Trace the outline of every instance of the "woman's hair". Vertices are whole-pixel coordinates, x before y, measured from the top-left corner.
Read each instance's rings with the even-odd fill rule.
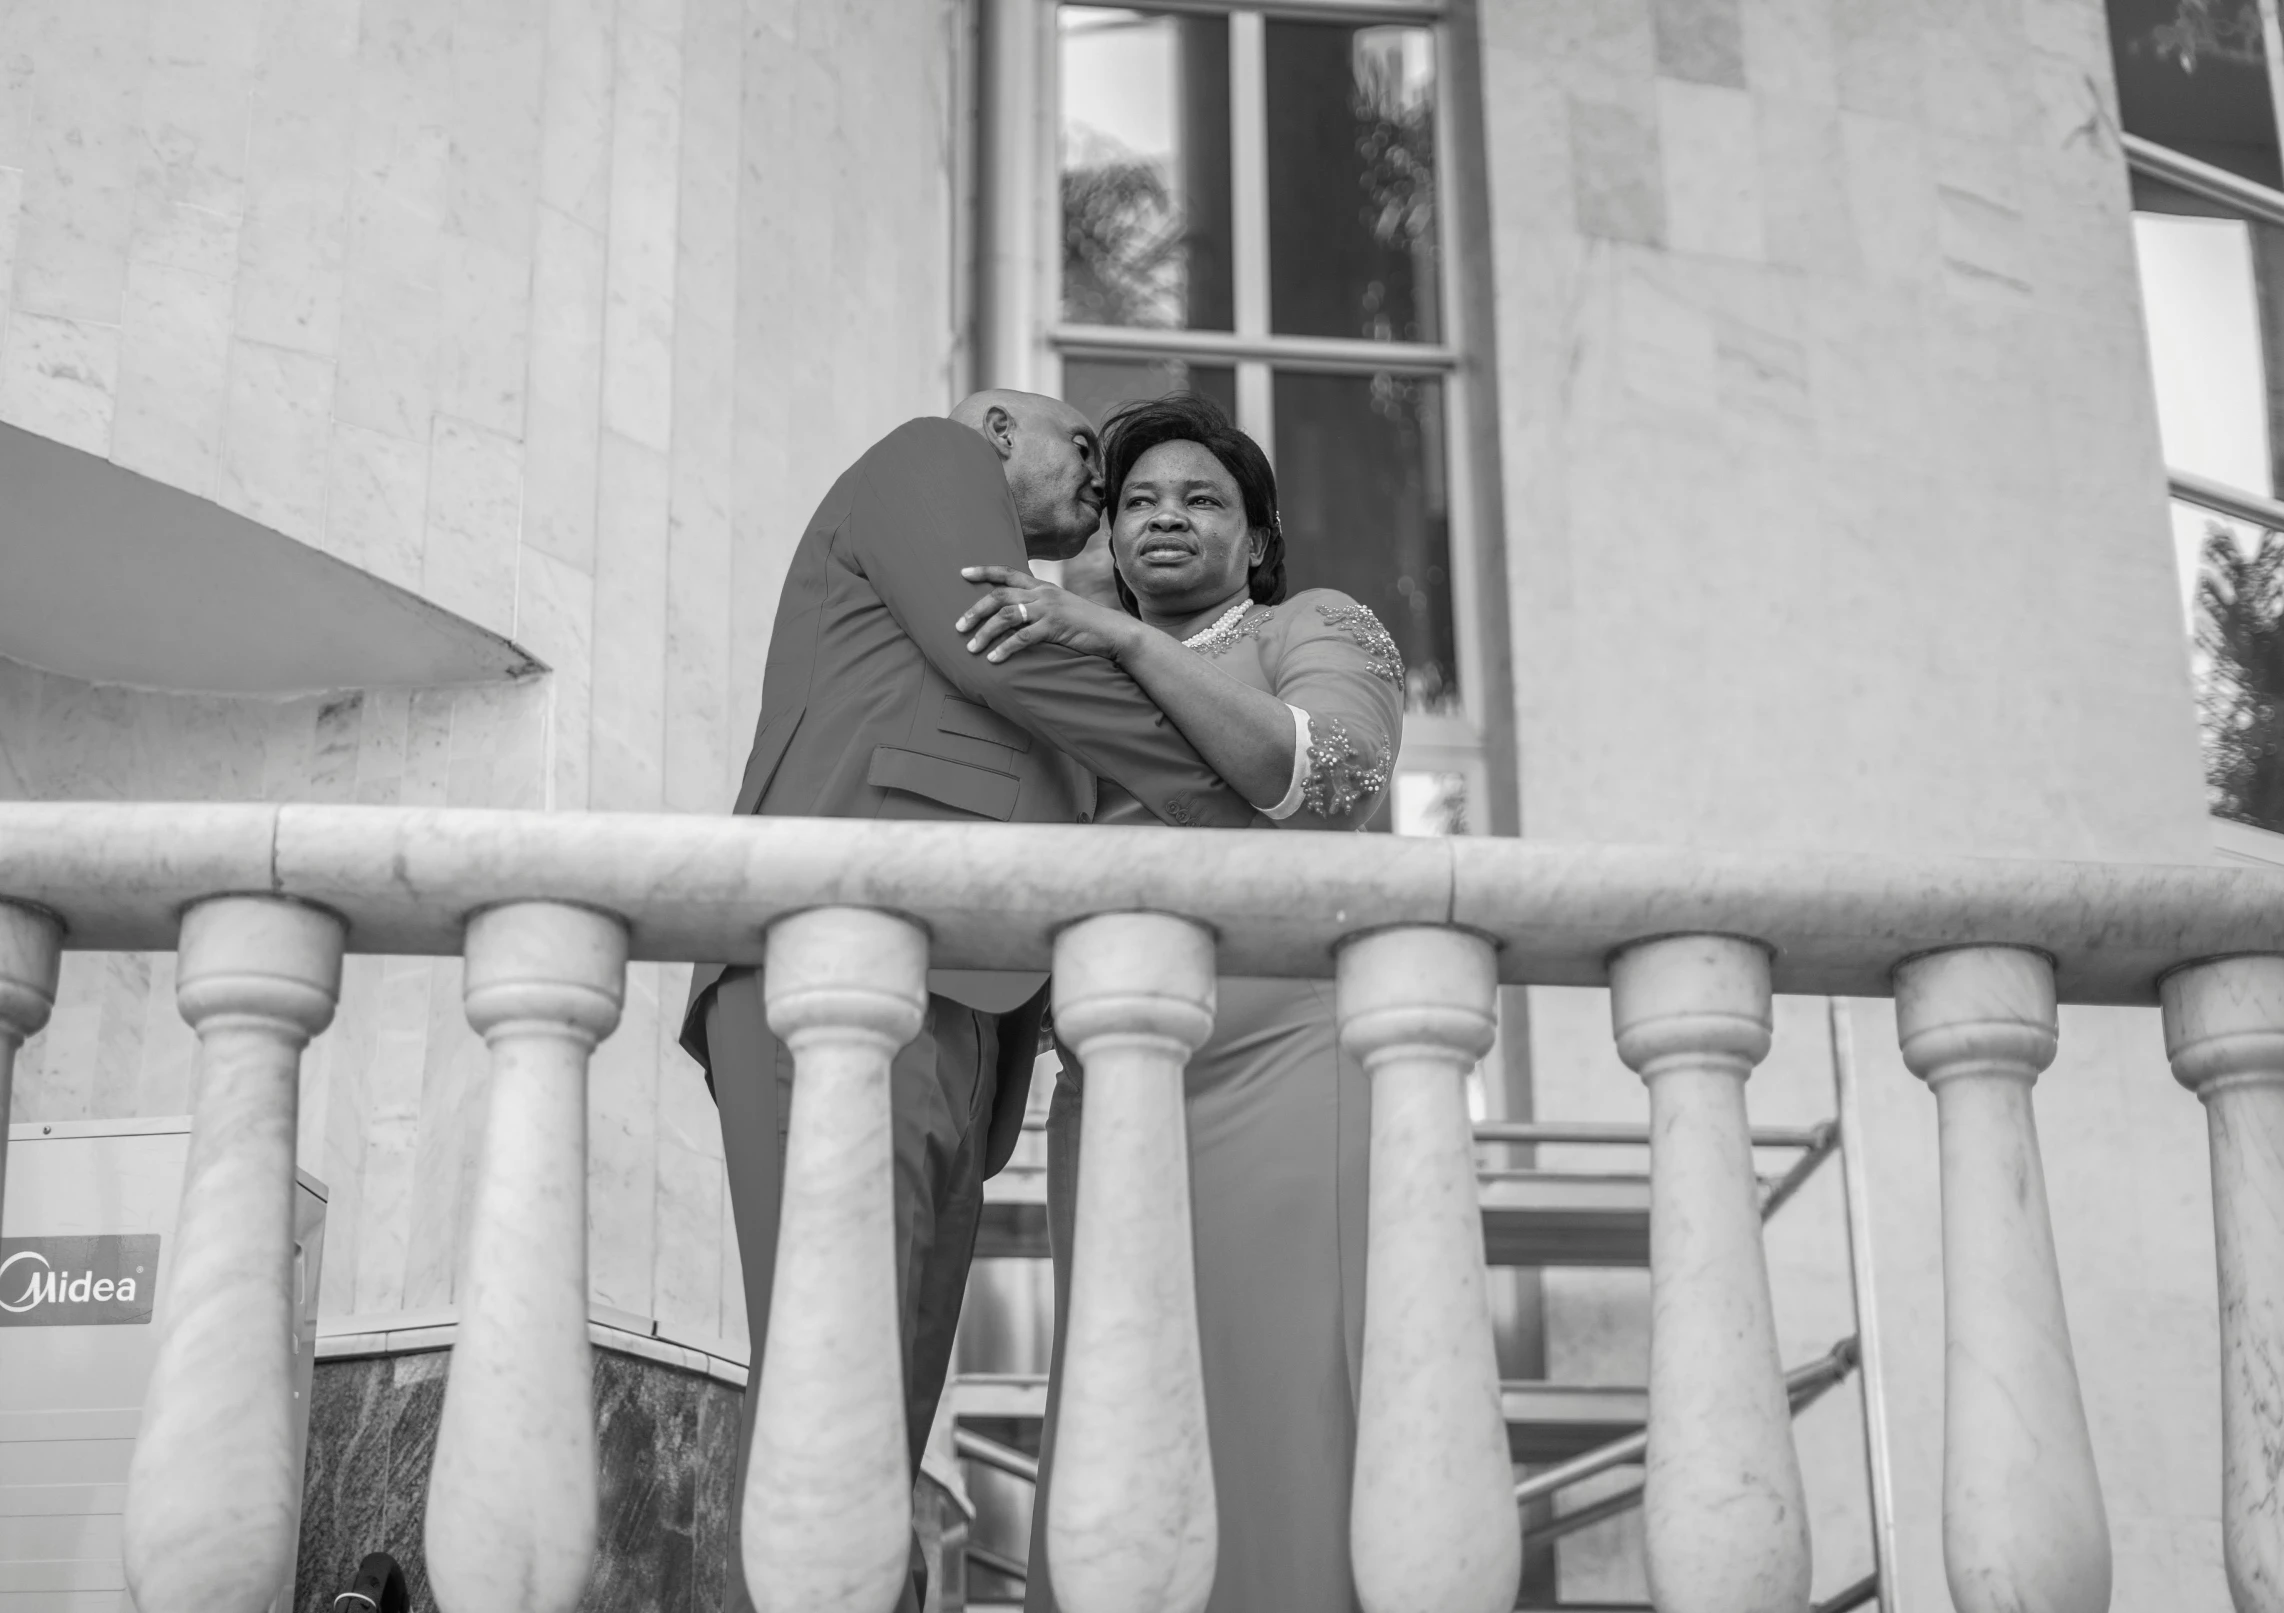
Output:
[[[1124,482],[1142,456],[1156,446],[1173,441],[1194,441],[1206,449],[1230,474],[1238,486],[1250,535],[1262,538],[1262,556],[1248,565],[1249,596],[1259,604],[1277,604],[1286,597],[1285,542],[1277,507],[1275,477],[1265,454],[1252,438],[1233,424],[1217,403],[1195,392],[1181,392],[1119,406],[1106,420],[1102,434],[1108,494],[1114,518]],[[1119,598],[1129,614],[1140,615],[1137,597],[1113,567]]]

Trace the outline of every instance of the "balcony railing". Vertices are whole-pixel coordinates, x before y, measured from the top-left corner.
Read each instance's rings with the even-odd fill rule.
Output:
[[[1735,1613],[1807,1606],[1809,1540],[1771,1312],[1743,1084],[1770,1044],[1771,992],[1896,997],[1904,1062],[1935,1090],[1943,1193],[1947,1359],[1946,1553],[1977,1607],[2102,1608],[2109,1592],[2108,1531],[2063,1311],[2030,1095],[2057,1046],[2057,1003],[2161,1003],[2174,1074],[2209,1111],[2220,1268],[2227,1562],[2241,1609],[2266,1608],[2284,1570],[2269,1457],[2284,1441],[2284,1132],[2284,875],[2233,869],[2021,862],[1844,860],[1458,840],[353,808],[78,804],[0,805],[0,1078],[52,1004],[60,948],[178,950],[179,1004],[200,1038],[196,1120],[125,1524],[128,1573],[142,1613],[256,1613],[288,1569],[296,1488],[287,1406],[295,1078],[300,1050],[330,1019],[344,950],[463,955],[467,1013],[494,1065],[426,1522],[431,1580],[451,1613],[568,1612],[580,1598],[597,1531],[585,1264],[584,1088],[590,1052],[616,1023],[627,959],[765,962],[770,1019],[797,1059],[781,1236],[741,1543],[748,1580],[764,1613],[882,1613],[904,1577],[909,1496],[891,1264],[888,1059],[919,1022],[928,966],[1053,968],[1057,1023],[1091,1071],[1057,1480],[1048,1524],[1059,1599],[1075,1613],[1199,1608],[1212,1579],[1215,1528],[1183,1197],[1182,1062],[1211,1028],[1216,972],[1335,978],[1342,1035],[1373,1080],[1367,1324],[1352,1516],[1355,1577],[1371,1612],[1495,1613],[1513,1602],[1520,1535],[1487,1309],[1463,1075],[1490,1044],[1497,983],[1609,985],[1617,1050],[1649,1086],[1653,1313],[1645,1513],[1649,1580],[1661,1607]]]

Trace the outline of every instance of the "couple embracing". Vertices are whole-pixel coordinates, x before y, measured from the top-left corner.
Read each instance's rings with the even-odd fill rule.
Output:
[[[827,493],[791,560],[772,635],[759,728],[735,811],[779,815],[1355,831],[1378,807],[1400,739],[1404,675],[1393,643],[1367,608],[1330,589],[1288,593],[1273,473],[1259,446],[1207,400],[1182,395],[1126,407],[1098,435],[1078,411],[1052,398],[1002,391],[971,396],[946,419],[911,420],[868,450]],[[1362,1330],[1368,1094],[1361,1068],[1339,1051],[1329,984],[1222,978],[1214,1030],[1186,1071],[1200,1342],[1220,1526],[1213,1613],[1337,1613],[1352,1608],[1347,1508]],[[1049,996],[1043,976],[936,971],[921,1032],[892,1063],[898,1285],[912,1471],[916,1471],[946,1377],[987,1177],[1016,1143]],[[758,970],[707,968],[695,975],[682,1043],[705,1068],[721,1119],[754,1351],[738,1462],[742,1489],[770,1298],[793,1059],[769,1031]],[[1063,1051],[1049,1122],[1050,1221],[1056,1264],[1056,1375],[1066,1317],[1084,1071]],[[1034,579],[1025,561],[1073,557],[1107,524],[1115,604]],[[1025,1608],[1055,1609],[1044,1540],[1056,1401],[1052,1389]],[[917,1613],[925,1594],[915,1571],[900,1613]],[[750,1607],[733,1553],[731,1608]]]

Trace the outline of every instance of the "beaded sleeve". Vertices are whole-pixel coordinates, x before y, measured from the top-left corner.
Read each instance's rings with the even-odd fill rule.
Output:
[[[1313,590],[1288,603],[1280,613],[1282,631],[1267,662],[1276,695],[1306,715],[1309,735],[1297,811],[1285,823],[1288,827],[1362,829],[1372,820],[1387,790],[1400,744],[1404,679],[1401,657],[1391,636],[1368,607],[1332,590]]]

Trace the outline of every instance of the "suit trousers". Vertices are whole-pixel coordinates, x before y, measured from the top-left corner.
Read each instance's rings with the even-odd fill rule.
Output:
[[[891,1069],[896,1254],[911,1474],[916,1475],[945,1381],[982,1207],[984,1158],[998,1077],[998,1017],[931,995],[920,1033],[895,1056]],[[705,1028],[748,1309],[752,1368],[744,1398],[733,1514],[741,1506],[768,1321],[794,1075],[792,1054],[768,1028],[761,979],[751,968],[726,971],[709,999]],[[741,1553],[733,1552],[727,1613],[751,1613]],[[915,1541],[914,1569],[897,1613],[920,1613],[926,1592]]]

